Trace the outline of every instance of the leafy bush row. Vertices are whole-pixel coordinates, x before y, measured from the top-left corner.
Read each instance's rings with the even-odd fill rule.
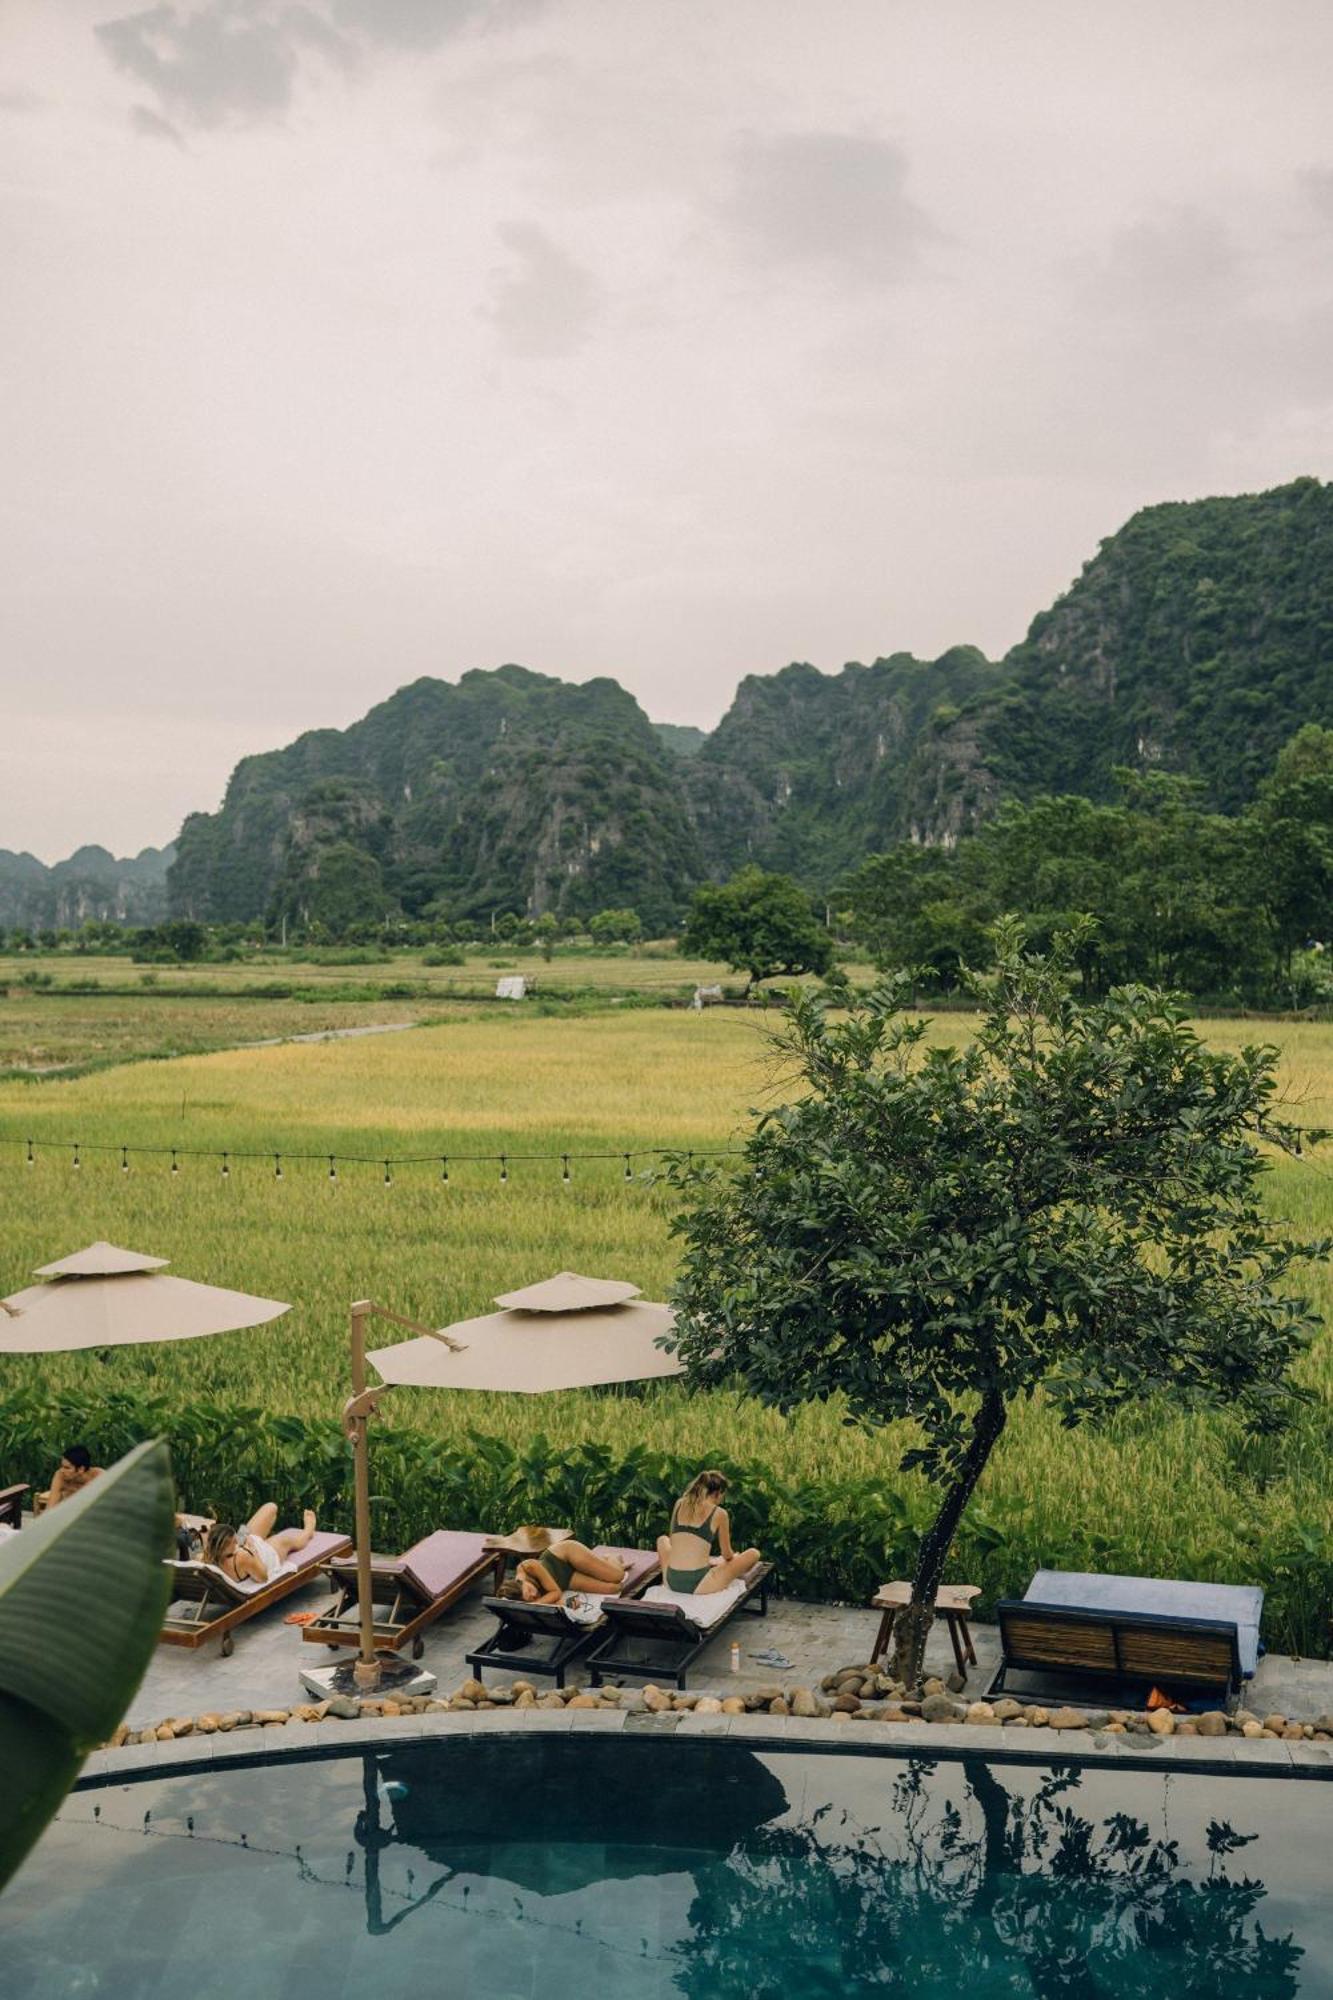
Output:
[[[288,1521],[310,1504],[327,1526],[352,1530],[351,1450],[336,1422],[205,1401],[188,1402],[125,1392],[94,1396],[21,1391],[0,1400],[0,1482],[46,1483],[64,1447],[78,1440],[107,1464],[150,1435],[168,1439],[182,1506],[239,1521],[268,1498]],[[699,1468],[695,1460],[637,1445],[620,1454],[594,1441],[559,1446],[540,1434],[520,1446],[475,1432],[463,1448],[417,1431],[377,1424],[372,1435],[371,1471],[374,1541],[380,1549],[398,1549],[441,1526],[504,1531],[533,1520],[567,1525],[589,1542],[650,1547],[666,1526],[673,1501]],[[778,1567],[783,1593],[815,1601],[866,1603],[881,1580],[909,1574],[929,1512],[928,1496],[905,1496],[867,1481],[784,1481],[769,1464],[723,1459],[736,1544],[756,1542]],[[1152,1558],[1134,1553],[1132,1517],[1115,1542],[1091,1533],[1064,1547],[1051,1547],[1049,1528],[1032,1504],[996,1498],[971,1506],[959,1534],[949,1576],[982,1585],[982,1615],[1002,1595],[1021,1595],[1037,1566],[1153,1573]],[[1298,1524],[1253,1545],[1256,1573],[1265,1581],[1265,1639],[1277,1650],[1309,1656],[1327,1652],[1333,1605],[1333,1552],[1323,1536]]]

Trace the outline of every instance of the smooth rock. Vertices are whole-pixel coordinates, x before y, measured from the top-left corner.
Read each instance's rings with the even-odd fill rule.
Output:
[[[768,1704],[768,1712],[774,1715],[786,1716],[791,1712],[785,1697],[779,1695]]]
[[[1271,1713],[1263,1718],[1262,1725],[1264,1729],[1271,1731],[1276,1735],[1280,1735],[1287,1725],[1288,1718],[1278,1713]]]
[[[1023,1711],[1021,1703],[1011,1697],[1006,1696],[1001,1698],[993,1704],[994,1715],[999,1721],[1004,1722],[1021,1715]]]
[[[1047,1726],[1056,1730],[1084,1729],[1088,1727],[1088,1719],[1085,1712],[1071,1707],[1060,1707],[1050,1712],[1047,1721]]]
[[[328,1714],[337,1719],[356,1719],[360,1712],[359,1702],[351,1696],[344,1694],[335,1694],[329,1698],[327,1709]],[[221,1727],[231,1726],[225,1718]]]
[[[1197,1717],[1195,1725],[1196,1733],[1204,1737],[1219,1737],[1227,1734],[1228,1725],[1225,1713],[1218,1711],[1207,1711]]]
[[[590,1693],[578,1692],[565,1705],[570,1709],[589,1710],[599,1708],[600,1704]]]
[[[989,1726],[994,1724],[998,1718],[996,1710],[990,1703],[983,1700],[977,1700],[968,1705],[966,1713],[966,1721],[970,1724],[981,1726]]]
[[[1030,1727],[1042,1727],[1048,1725],[1050,1718],[1050,1712],[1045,1708],[1039,1705],[1031,1705],[1026,1708],[1024,1712]]]
[[[730,1696],[723,1699],[720,1704],[721,1712],[731,1715],[743,1714],[746,1712],[743,1698],[735,1696]]]
[[[723,1704],[719,1698],[705,1695],[695,1703],[694,1714],[720,1714],[723,1710]]]
[[[790,1703],[790,1711],[795,1717],[814,1718],[818,1712],[813,1691],[805,1687],[798,1687],[791,1690]]]
[[[854,1715],[861,1707],[861,1702],[859,1696],[846,1692],[842,1692],[835,1697],[832,1704],[834,1712],[842,1711]]]
[[[1169,1736],[1175,1733],[1176,1725],[1174,1714],[1169,1710],[1159,1709],[1151,1712],[1148,1717],[1148,1728],[1156,1735],[1163,1737]]]
[[[958,1694],[966,1690],[966,1676],[956,1669],[945,1678],[945,1689]]]
[[[927,1722],[943,1724],[961,1720],[966,1714],[965,1707],[943,1691],[928,1696],[921,1702],[920,1713]]]

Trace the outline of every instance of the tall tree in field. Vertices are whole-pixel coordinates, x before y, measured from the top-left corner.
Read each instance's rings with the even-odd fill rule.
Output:
[[[1309,1305],[1283,1289],[1293,1263],[1329,1247],[1292,1240],[1262,1212],[1263,1137],[1291,1139],[1274,1115],[1276,1051],[1258,1046],[1230,1054],[1207,1049],[1172,1002],[1151,990],[1121,987],[1094,1004],[1075,999],[1065,974],[1079,941],[1068,935],[1048,959],[1023,954],[1015,921],[996,926],[997,978],[983,994],[976,1038],[964,1048],[928,1046],[924,1022],[901,1013],[902,983],[885,983],[834,1023],[816,997],[799,997],[774,1044],[792,1063],[792,1100],[757,1119],[738,1171],[678,1162],[671,1171],[686,1202],[674,1225],[685,1249],[675,1296],[679,1348],[695,1383],[740,1382],[777,1408],[843,1395],[852,1418],[871,1425],[911,1419],[914,1437],[901,1465],[920,1468],[939,1490],[939,1509],[921,1544],[908,1605],[895,1633],[899,1674],[918,1681],[936,1593],[961,1518],[1018,1401],[1041,1391],[1069,1427],[1158,1395],[1189,1407],[1222,1403],[1260,1429],[1278,1427],[1294,1394],[1288,1369],[1319,1321]]]
[[[695,894],[679,947],[684,954],[725,962],[735,970],[748,972],[750,985],[774,976],[826,972],[833,961],[832,941],[826,929],[818,922],[807,894],[789,877],[750,866],[740,870],[723,885],[706,885]]]

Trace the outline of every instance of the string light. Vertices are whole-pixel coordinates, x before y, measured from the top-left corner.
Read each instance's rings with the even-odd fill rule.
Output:
[[[71,1166],[82,1168],[84,1152],[117,1154],[122,1173],[130,1173],[132,1156],[169,1158],[171,1174],[179,1175],[182,1159],[196,1158],[218,1162],[221,1178],[232,1178],[231,1160],[271,1161],[273,1179],[285,1180],[292,1161],[326,1161],[329,1180],[337,1182],[340,1166],[376,1165],[383,1169],[385,1185],[392,1185],[397,1169],[438,1163],[440,1183],[449,1184],[453,1165],[461,1162],[478,1165],[495,1164],[502,1184],[511,1180],[510,1163],[557,1163],[562,1183],[572,1182],[574,1160],[589,1163],[620,1161],[624,1182],[636,1181],[636,1157],[666,1158],[676,1153],[675,1147],[592,1149],[587,1151],[475,1152],[450,1155],[374,1155],[306,1153],[299,1149],[254,1151],[177,1145],[134,1145],[127,1142],[68,1142],[71,1146]],[[699,1158],[741,1155],[743,1147],[721,1146],[697,1152],[691,1148],[681,1156],[689,1167]],[[0,1145],[22,1148],[26,1165],[35,1166],[37,1139],[0,1136]]]

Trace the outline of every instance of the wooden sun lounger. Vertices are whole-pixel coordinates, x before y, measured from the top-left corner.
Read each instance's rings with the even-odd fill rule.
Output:
[[[308,1546],[293,1556],[267,1584],[238,1583],[217,1566],[200,1561],[169,1561],[167,1566],[173,1573],[172,1611],[182,1606],[177,1615],[167,1615],[158,1642],[195,1649],[219,1637],[223,1656],[232,1654],[233,1629],[310,1582],[322,1567],[351,1548],[348,1536],[317,1530]]]
[[[23,1500],[30,1490],[28,1484],[16,1484],[0,1491],[0,1523],[17,1530],[21,1527]]]
[[[406,1646],[417,1660],[424,1650],[423,1631],[489,1573],[496,1589],[502,1579],[507,1555],[488,1546],[482,1534],[441,1530],[422,1539],[397,1559],[372,1556],[372,1589],[375,1649],[396,1652]],[[339,1595],[320,1617],[302,1630],[303,1640],[333,1648],[360,1644],[360,1607],[358,1575],[354,1556],[334,1560],[329,1567]]]
[[[677,1604],[631,1602],[622,1597],[607,1600],[604,1610],[605,1635],[587,1657],[593,1686],[609,1676],[629,1675],[647,1680],[672,1678],[678,1688],[684,1688],[689,1667],[738,1612],[765,1616],[769,1589],[774,1580],[774,1565],[761,1561],[746,1576],[744,1589],[715,1624],[700,1626]]]
[[[1087,1700],[1090,1694],[1141,1704],[1154,1687],[1176,1700],[1211,1699],[1228,1708],[1235,1704],[1244,1677],[1240,1629],[1235,1621],[1153,1611],[1024,1600],[1000,1600],[995,1609],[1003,1650],[1002,1663],[988,1689],[988,1697],[1009,1690],[1014,1675],[1041,1677],[1040,1695],[1056,1699]]]
[[[605,1630],[605,1617],[591,1623],[573,1618],[562,1605],[548,1605],[491,1597],[484,1602],[498,1621],[496,1632],[465,1657],[480,1677],[486,1666],[554,1678],[557,1687],[563,1687],[568,1669]],[[660,1564],[656,1552],[602,1545],[592,1551],[596,1555],[621,1561],[627,1573],[619,1595],[606,1602],[623,1602],[636,1596],[660,1576]]]

